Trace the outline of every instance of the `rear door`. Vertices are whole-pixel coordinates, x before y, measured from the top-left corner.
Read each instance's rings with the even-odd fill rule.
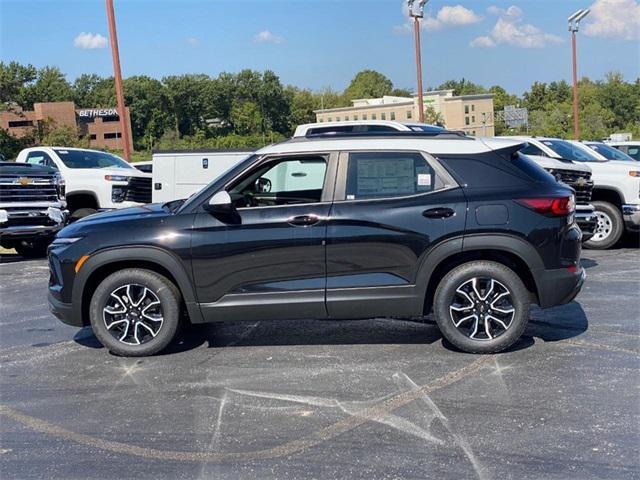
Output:
[[[335,199],[327,227],[327,310],[330,317],[339,318],[415,315],[421,314],[424,301],[424,282],[419,282],[418,273],[421,266],[427,261],[432,248],[446,237],[462,236],[465,224],[466,202],[462,190],[442,167],[431,157],[420,151],[354,151],[340,153]]]

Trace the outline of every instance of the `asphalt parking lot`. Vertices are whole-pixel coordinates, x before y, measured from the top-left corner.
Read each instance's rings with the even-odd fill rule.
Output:
[[[636,248],[622,248],[603,252],[583,251],[583,264],[589,273],[586,285],[574,303],[549,310],[534,310],[523,340],[508,352],[487,357],[460,353],[446,346],[432,321],[373,320],[340,322],[323,321],[251,322],[211,325],[185,330],[180,341],[161,356],[137,359],[115,357],[99,346],[89,328],[80,330],[60,324],[48,311],[46,303],[47,265],[45,260],[27,261],[4,253],[0,267],[0,479],[144,478],[341,479],[447,478],[466,479],[529,478],[533,479],[640,478],[640,308],[640,251]]]

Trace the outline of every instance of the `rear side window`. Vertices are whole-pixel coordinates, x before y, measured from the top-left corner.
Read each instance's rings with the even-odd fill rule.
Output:
[[[436,176],[434,171],[421,154],[410,152],[364,152],[349,154],[346,190],[346,200],[383,198],[407,196],[429,192],[436,188]]]

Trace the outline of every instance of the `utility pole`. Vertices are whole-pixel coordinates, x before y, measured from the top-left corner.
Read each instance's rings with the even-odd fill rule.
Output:
[[[131,146],[130,142],[128,124],[122,86],[122,80],[119,56],[113,0],[106,0],[106,8],[109,27],[111,48],[112,52],[115,86],[118,114],[121,131],[121,140],[123,147],[123,156],[128,162],[130,159]]]
[[[579,140],[580,138],[579,115],[577,75],[577,63],[576,40],[576,34],[579,30],[579,22],[590,13],[590,9],[580,9],[568,18],[569,27],[572,37],[572,65],[573,87],[573,109],[574,131],[574,140]]]
[[[413,7],[415,0],[407,0],[409,15],[414,21],[414,32],[415,48],[416,66],[417,78],[418,102],[419,108],[418,115],[420,124],[424,122],[424,110],[423,87],[421,55],[420,26],[420,20],[424,15],[424,5],[430,0],[420,0],[418,4],[418,13],[415,12]]]

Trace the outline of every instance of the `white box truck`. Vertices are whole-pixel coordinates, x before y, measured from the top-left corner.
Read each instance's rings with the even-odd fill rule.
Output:
[[[233,166],[253,153],[252,149],[219,149],[221,150],[159,151],[153,153],[153,166],[152,171],[153,183],[152,202],[160,203],[187,198],[201,189]]]

